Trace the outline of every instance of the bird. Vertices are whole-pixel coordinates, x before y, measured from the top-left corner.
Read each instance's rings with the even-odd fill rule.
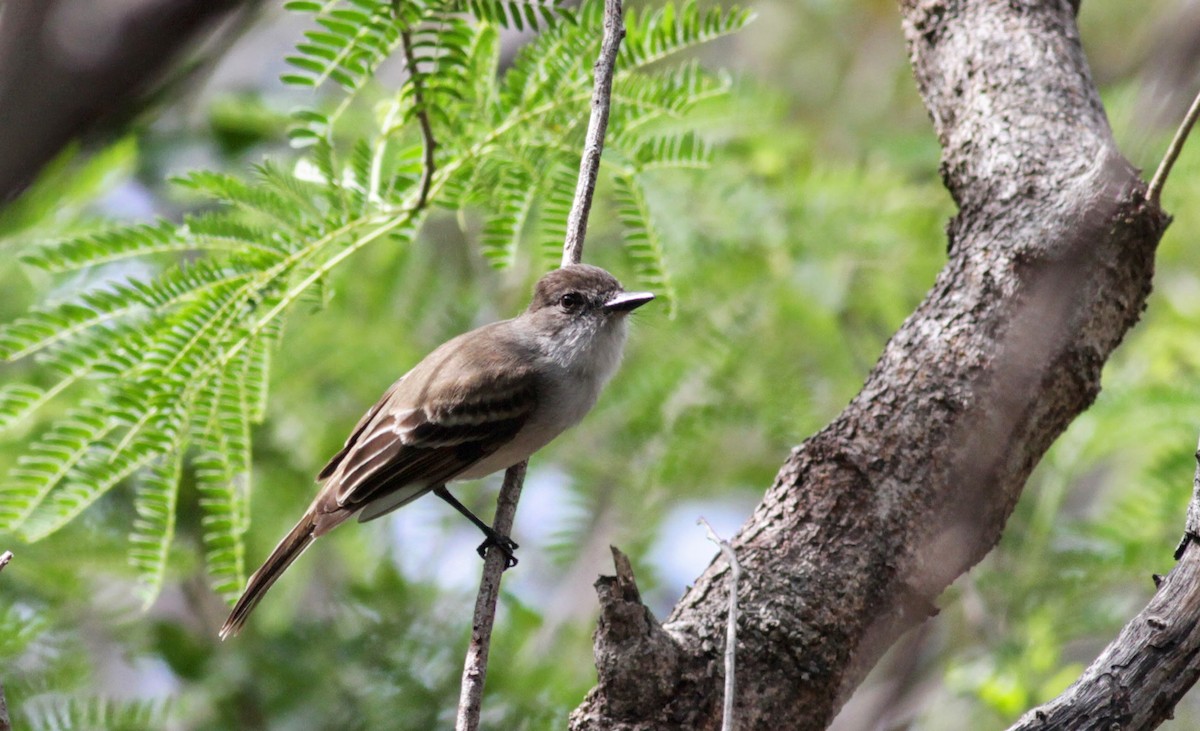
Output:
[[[478,549],[481,557],[493,546],[505,554],[507,568],[515,565],[515,542],[500,535],[456,500],[446,487],[448,482],[476,479],[521,463],[588,414],[621,361],[630,313],[655,298],[650,292],[628,292],[606,269],[574,263],[551,271],[538,279],[530,305],[517,317],[485,325],[443,343],[397,380],[356,424],[343,446],[316,476],[321,487],[308,509],[249,580],[218,635],[223,640],[239,632],[268,589],[312,542],[354,516],[361,522],[377,519],[432,491],[473,522],[487,537]]]

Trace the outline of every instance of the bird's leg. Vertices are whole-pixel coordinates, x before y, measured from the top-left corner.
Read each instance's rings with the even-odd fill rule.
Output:
[[[511,538],[501,535],[475,515],[446,489],[444,484],[433,489],[434,494],[453,507],[478,527],[486,535],[486,540],[478,546],[477,551],[481,557],[486,557],[486,552],[489,547],[494,546],[504,554],[506,561],[506,569],[514,567],[518,562],[513,552],[519,547]]]

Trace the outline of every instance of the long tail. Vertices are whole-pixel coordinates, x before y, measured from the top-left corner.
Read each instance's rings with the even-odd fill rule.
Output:
[[[242,628],[249,615],[272,585],[291,564],[315,539],[319,534],[315,532],[317,527],[314,511],[310,508],[296,526],[283,538],[260,568],[250,577],[246,589],[235,605],[219,633],[219,637],[223,640],[238,633]]]

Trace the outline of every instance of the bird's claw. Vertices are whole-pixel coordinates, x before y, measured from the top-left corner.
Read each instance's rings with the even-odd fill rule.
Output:
[[[513,552],[520,546],[510,538],[506,536],[493,535],[488,537],[478,546],[477,551],[481,557],[486,559],[488,548],[494,546],[504,554],[505,560],[505,570],[510,569],[517,565],[518,561]]]

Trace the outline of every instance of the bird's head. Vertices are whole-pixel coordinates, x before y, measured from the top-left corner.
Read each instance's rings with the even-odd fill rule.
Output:
[[[613,358],[619,358],[625,334],[625,322],[629,313],[654,299],[654,295],[647,292],[627,292],[616,278],[604,269],[590,265],[576,264],[554,270],[543,276],[536,285],[533,299],[524,316],[529,318],[554,352],[555,359],[571,365],[581,356],[595,357],[594,348],[611,349]]]

